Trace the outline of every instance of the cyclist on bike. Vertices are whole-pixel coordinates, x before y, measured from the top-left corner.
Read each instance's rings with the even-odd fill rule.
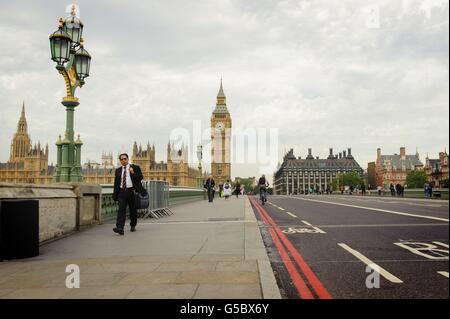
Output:
[[[263,204],[267,201],[267,188],[269,185],[269,184],[266,179],[264,173],[260,178],[258,183],[260,194],[260,198]]]

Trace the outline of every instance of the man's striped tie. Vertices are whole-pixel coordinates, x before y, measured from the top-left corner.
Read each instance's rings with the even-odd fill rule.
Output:
[[[122,188],[124,189],[128,188],[126,186],[126,166],[123,167],[122,182]]]

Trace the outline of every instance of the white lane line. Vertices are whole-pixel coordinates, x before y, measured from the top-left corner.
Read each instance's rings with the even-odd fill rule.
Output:
[[[441,242],[434,241],[433,243],[439,245],[443,246],[444,247],[449,248],[449,245]]]
[[[301,221],[306,225],[311,227],[317,231],[319,233],[326,234],[326,232],[319,228],[320,227],[314,226],[310,223],[304,220]]]
[[[443,227],[443,226],[447,227],[450,226],[446,223],[440,223],[426,224],[420,223],[418,224],[364,224],[342,225],[317,225],[317,227],[330,228],[362,228],[381,227]]]
[[[309,226],[315,227],[312,225],[312,224],[306,221],[302,220],[303,223]]]
[[[449,273],[445,271],[438,271],[438,275],[439,274],[447,278],[449,278]]]
[[[285,211],[285,209],[280,207],[277,208],[283,211]]]
[[[386,279],[393,283],[403,283],[403,281],[398,278],[387,271],[383,268],[376,264],[366,257],[357,251],[353,249],[347,245],[343,243],[338,243],[338,245],[349,252],[357,258],[377,272]]]
[[[292,217],[297,218],[299,217],[295,215],[290,212],[285,212]]]
[[[413,214],[395,211],[369,207],[360,206],[345,204],[333,202],[324,201],[316,200],[301,198],[296,198],[301,200],[308,201],[316,202],[328,204],[342,206],[356,208],[369,210],[383,212],[393,214],[406,216],[413,217],[428,219],[440,221],[449,222],[449,219],[441,218],[440,217],[428,216]],[[294,198],[296,197],[291,197]]]
[[[246,223],[249,221],[243,220],[227,220],[223,221],[182,221],[162,222],[142,222],[139,224],[140,226],[159,225],[171,225],[192,224],[213,224],[234,223]],[[105,224],[108,225],[113,225],[111,224]]]

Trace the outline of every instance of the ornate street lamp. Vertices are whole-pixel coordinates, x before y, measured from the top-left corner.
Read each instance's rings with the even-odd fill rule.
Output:
[[[56,68],[63,77],[66,85],[66,95],[61,102],[66,108],[66,130],[64,139],[59,138],[57,142],[57,161],[56,172],[54,178],[54,182],[78,182],[82,181],[81,166],[81,147],[82,143],[80,139],[74,140],[74,112],[79,103],[78,98],[74,96],[76,88],[81,87],[85,84],[85,78],[89,76],[91,56],[84,48],[82,35],[84,26],[80,19],[76,16],[76,8],[73,4],[70,15],[64,20],[60,17],[58,30],[53,33],[49,36],[50,41],[51,59],[57,63]]]
[[[197,150],[197,156],[199,163],[198,169],[199,169],[198,183],[198,187],[201,188],[203,188],[202,168],[202,145],[198,145]]]

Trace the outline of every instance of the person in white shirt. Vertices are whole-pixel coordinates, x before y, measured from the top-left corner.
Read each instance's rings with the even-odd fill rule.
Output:
[[[231,184],[229,180],[228,179],[226,183],[224,183],[224,193],[225,199],[228,199],[232,194],[232,188]]]
[[[143,193],[143,187],[141,182],[143,178],[143,175],[139,166],[133,164],[129,164],[129,159],[128,154],[124,153],[119,156],[121,166],[115,170],[115,181],[114,186],[113,199],[119,203],[119,207],[117,215],[116,227],[112,230],[120,235],[124,235],[124,227],[126,219],[126,207],[129,206],[130,214],[130,223],[131,229],[129,230],[133,233],[136,229],[137,221],[137,210],[135,206],[135,192]]]

